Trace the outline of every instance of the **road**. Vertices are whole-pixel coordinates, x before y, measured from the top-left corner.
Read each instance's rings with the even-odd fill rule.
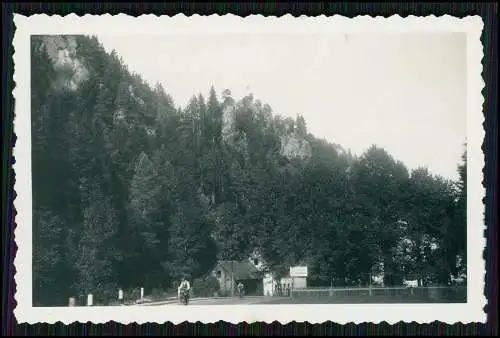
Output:
[[[228,298],[220,299],[222,298],[211,299],[207,299],[197,300],[193,299],[190,303],[194,305],[245,305],[258,304],[262,303],[266,301],[266,297],[245,297],[241,299],[236,297],[232,298]]]
[[[394,299],[396,298],[380,297],[296,297],[292,298],[284,297],[245,297],[241,299],[237,297],[231,298],[213,298],[191,299],[190,304],[195,305],[244,305],[267,304],[279,305],[280,304],[358,304],[362,303],[366,304],[387,303],[427,303],[444,302],[446,303],[463,302],[466,300],[437,299],[415,298],[405,297]],[[178,301],[174,300],[140,305],[143,306],[181,306]]]
[[[207,298],[197,299],[195,298],[190,300],[190,304],[195,305],[243,305],[260,304],[267,303],[277,299],[269,297],[259,297],[245,297],[241,299],[237,297],[217,298]],[[180,306],[181,304],[176,300],[171,300],[169,301],[160,302],[152,303],[147,303],[139,306]]]

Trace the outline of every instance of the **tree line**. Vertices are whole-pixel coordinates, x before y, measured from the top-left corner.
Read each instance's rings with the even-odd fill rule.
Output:
[[[383,271],[386,284],[399,284],[404,275],[416,275],[422,283],[448,283],[451,277],[464,273],[466,265],[466,156],[457,168],[461,177],[456,183],[433,175],[424,167],[411,171],[381,148],[373,145],[358,157],[339,146],[317,138],[308,131],[304,117],[283,118],[251,95],[235,100],[227,88],[218,96],[213,86],[206,97],[201,94],[193,96],[186,107],[178,107],[160,84],[151,86],[137,74],[130,72],[116,52],[107,53],[95,36],[33,36],[31,46],[32,168],[33,206],[33,298],[36,305],[66,304],[68,297],[88,293],[104,298],[119,287],[171,288],[184,273],[193,278],[205,277],[220,259],[241,260],[258,251],[269,270],[285,276],[289,265],[308,264],[311,285],[329,285],[332,278],[348,285],[363,283],[369,274]]]

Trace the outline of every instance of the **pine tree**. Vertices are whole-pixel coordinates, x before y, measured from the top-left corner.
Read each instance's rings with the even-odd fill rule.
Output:
[[[303,116],[301,115],[300,114],[297,118],[295,123],[296,125],[297,134],[302,137],[308,136],[307,135],[307,131],[306,122]]]
[[[108,198],[105,198],[97,185],[93,184],[89,184],[82,191],[85,207],[83,211],[83,221],[81,234],[76,251],[76,258],[75,265],[78,275],[75,285],[78,294],[85,295],[91,293],[97,296],[103,297],[106,290],[106,286],[113,283],[113,265],[117,253],[114,247],[113,238],[116,232],[117,225],[115,212]]]
[[[36,305],[42,305],[46,303],[52,304],[54,300],[52,296],[59,293],[57,287],[59,275],[57,272],[60,268],[62,252],[61,251],[61,235],[63,232],[63,225],[60,219],[45,208],[35,209],[33,221],[35,225],[32,236],[36,239],[33,246],[33,275],[34,293],[33,298]],[[56,299],[64,299],[64,295],[57,295]]]
[[[157,217],[158,210],[159,194],[161,190],[161,182],[159,180],[159,174],[151,161],[145,153],[140,153],[134,175],[131,182],[130,193],[130,208],[135,228],[143,238],[146,247],[156,246],[159,242],[156,237],[155,228],[155,223],[159,221]]]

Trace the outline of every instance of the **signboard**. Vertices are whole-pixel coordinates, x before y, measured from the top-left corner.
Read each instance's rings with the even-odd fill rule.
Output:
[[[307,277],[308,275],[308,270],[307,266],[296,266],[294,267],[290,267],[290,277]]]

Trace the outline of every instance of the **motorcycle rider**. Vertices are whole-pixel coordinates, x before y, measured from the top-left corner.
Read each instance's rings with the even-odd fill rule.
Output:
[[[190,284],[186,276],[184,276],[178,288],[178,296],[180,301],[181,299],[181,290],[186,290],[188,293],[190,289]]]

